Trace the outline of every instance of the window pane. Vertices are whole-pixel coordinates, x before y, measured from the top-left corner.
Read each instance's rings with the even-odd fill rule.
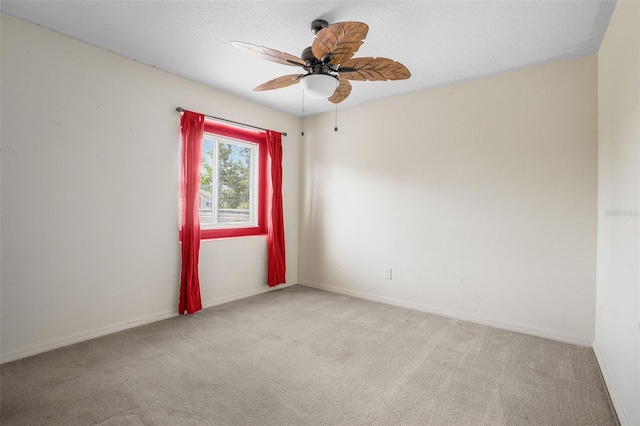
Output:
[[[256,170],[259,156],[257,143],[241,141],[227,138],[206,132],[203,141],[200,179],[199,202],[200,219],[201,229],[232,228],[241,228],[257,226],[257,213]]]
[[[215,178],[213,169],[215,153],[215,140],[206,136],[203,141],[200,187],[199,197],[200,215],[200,223],[203,225],[210,225],[215,223],[215,219],[213,216],[214,201],[213,184]]]
[[[241,222],[248,223],[253,222],[251,216],[251,178],[252,148],[235,144],[219,142],[218,147],[218,203],[217,214],[218,223],[228,223]]]

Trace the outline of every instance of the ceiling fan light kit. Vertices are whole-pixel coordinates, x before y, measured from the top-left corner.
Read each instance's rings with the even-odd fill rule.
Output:
[[[330,97],[335,91],[338,85],[338,80],[334,75],[318,73],[319,74],[310,74],[302,77],[300,83],[303,88],[305,94],[313,98],[320,99],[325,99]]]
[[[363,42],[370,28],[362,22],[343,22],[332,24],[317,18],[311,25],[311,30],[315,37],[311,46],[305,49],[300,57],[262,46],[236,41],[231,42],[233,46],[244,52],[279,64],[302,67],[307,74],[295,74],[279,77],[259,85],[254,91],[272,90],[301,83],[305,94],[314,98],[327,99],[334,104],[338,104],[348,97],[352,88],[349,80],[366,81],[379,81],[408,79],[411,75],[408,69],[400,63],[387,58],[375,57],[352,58]]]

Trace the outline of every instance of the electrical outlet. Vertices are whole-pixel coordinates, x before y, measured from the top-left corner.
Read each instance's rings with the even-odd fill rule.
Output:
[[[390,267],[386,267],[384,270],[384,278],[388,280],[391,280],[392,278],[392,268]]]

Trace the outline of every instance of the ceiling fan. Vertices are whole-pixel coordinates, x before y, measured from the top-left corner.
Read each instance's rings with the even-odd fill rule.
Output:
[[[307,95],[318,98],[326,98],[336,104],[346,99],[351,92],[352,86],[349,80],[365,81],[379,81],[408,79],[411,75],[408,69],[400,63],[383,57],[372,57],[352,58],[366,38],[369,26],[360,22],[342,22],[329,25],[326,20],[319,19],[312,21],[311,30],[316,36],[311,46],[305,49],[300,57],[269,48],[232,40],[232,45],[244,52],[263,59],[285,65],[302,67],[306,73],[287,75],[265,82],[252,90],[257,91],[278,89],[301,83]]]

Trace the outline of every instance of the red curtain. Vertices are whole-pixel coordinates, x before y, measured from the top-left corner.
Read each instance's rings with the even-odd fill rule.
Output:
[[[268,223],[268,234],[267,238],[268,250],[268,272],[267,282],[270,287],[285,283],[286,268],[284,227],[282,195],[282,137],[281,133],[267,130],[266,134],[267,148],[270,159],[271,173],[271,196]]]
[[[184,111],[181,118],[181,135],[182,139],[181,160],[181,190],[182,210],[181,231],[182,253],[182,262],[180,296],[178,309],[180,314],[191,314],[202,309],[198,271],[200,240],[199,197],[201,157],[204,128],[204,115],[188,111]]]

